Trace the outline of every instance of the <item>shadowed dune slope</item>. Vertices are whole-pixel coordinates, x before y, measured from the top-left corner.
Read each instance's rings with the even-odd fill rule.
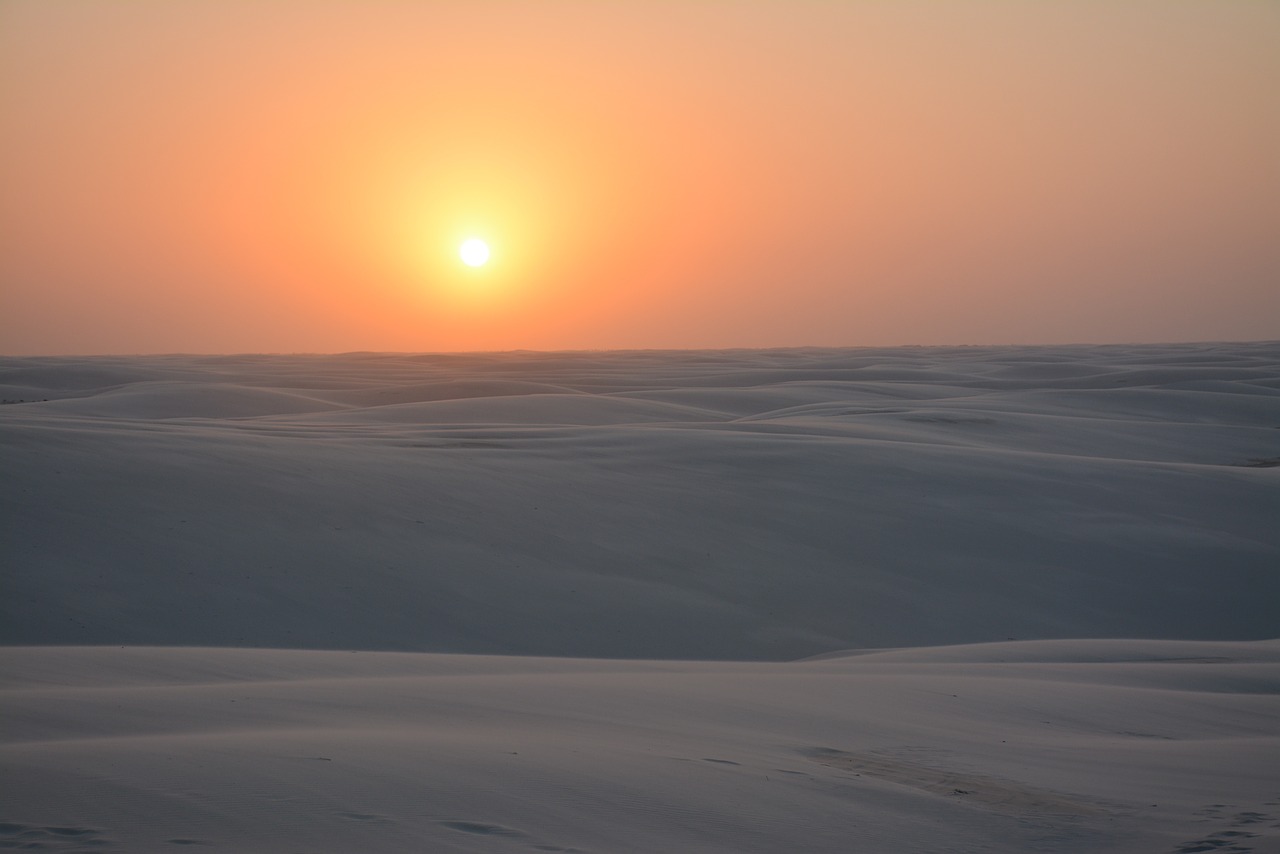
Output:
[[[790,659],[842,649],[1068,637],[1255,639],[1280,636],[1280,344],[1260,344],[423,355],[19,358],[0,359],[5,399],[30,401],[0,407],[5,575],[0,603],[0,642],[8,644],[126,644],[281,647],[693,659]]]

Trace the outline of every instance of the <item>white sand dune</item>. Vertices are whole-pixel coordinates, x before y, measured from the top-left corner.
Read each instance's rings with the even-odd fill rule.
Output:
[[[457,399],[434,400],[368,407],[356,412],[344,412],[335,418],[325,414],[297,419],[304,423],[352,423],[432,425],[576,425],[583,426],[626,425],[659,422],[722,420],[722,413],[692,406],[595,394],[538,392],[494,396],[469,396]]]
[[[235,852],[407,851],[760,852],[789,851],[1280,851],[1280,645],[1280,457],[1280,343],[1187,345],[428,355],[0,358],[1,425],[4,567],[0,614],[3,725],[0,849],[163,851],[188,844]]]
[[[1280,734],[1276,730],[1280,653],[1277,642],[1047,642],[865,654],[794,663],[704,663],[263,650],[50,647],[0,651],[7,674],[1,846],[41,843],[43,850],[166,851],[182,845],[236,852],[570,851],[581,852],[1115,851],[1280,851]]]
[[[32,402],[1,407],[9,574],[0,608],[0,641],[12,644],[122,644],[337,648],[688,659],[792,659],[836,649],[1061,637],[1262,638],[1280,636],[1279,472],[1256,463],[1280,458],[1280,389],[1280,347],[1272,343],[1141,347],[812,349],[774,351],[6,359],[0,381]],[[1212,391],[1179,386],[1219,374]]]
[[[213,382],[201,383],[165,381],[131,383],[83,397],[50,400],[42,403],[41,408],[49,412],[74,416],[158,420],[182,418],[202,418],[225,419],[263,416],[284,413],[297,414],[345,408],[338,404],[297,392]]]

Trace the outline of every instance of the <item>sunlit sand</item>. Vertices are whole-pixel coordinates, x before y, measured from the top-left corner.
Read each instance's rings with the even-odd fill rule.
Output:
[[[1280,500],[1280,344],[302,356],[4,358],[0,363],[7,571],[0,615],[4,685],[0,847],[50,850],[401,851],[753,852],[946,851],[1280,851]]]

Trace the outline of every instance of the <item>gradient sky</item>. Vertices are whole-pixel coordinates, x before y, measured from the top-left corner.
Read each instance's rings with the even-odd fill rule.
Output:
[[[0,352],[15,354],[190,352],[305,352],[1167,341],[1275,338],[1280,332],[1280,3],[1221,0],[978,2],[411,2],[405,0],[0,0]],[[474,271],[457,261],[456,246],[471,234],[491,242],[493,262]]]

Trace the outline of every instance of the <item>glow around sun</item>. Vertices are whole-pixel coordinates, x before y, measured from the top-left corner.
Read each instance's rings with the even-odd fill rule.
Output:
[[[460,244],[458,251],[462,261],[469,266],[476,267],[484,265],[490,259],[490,249],[486,242],[478,238],[469,238]]]

